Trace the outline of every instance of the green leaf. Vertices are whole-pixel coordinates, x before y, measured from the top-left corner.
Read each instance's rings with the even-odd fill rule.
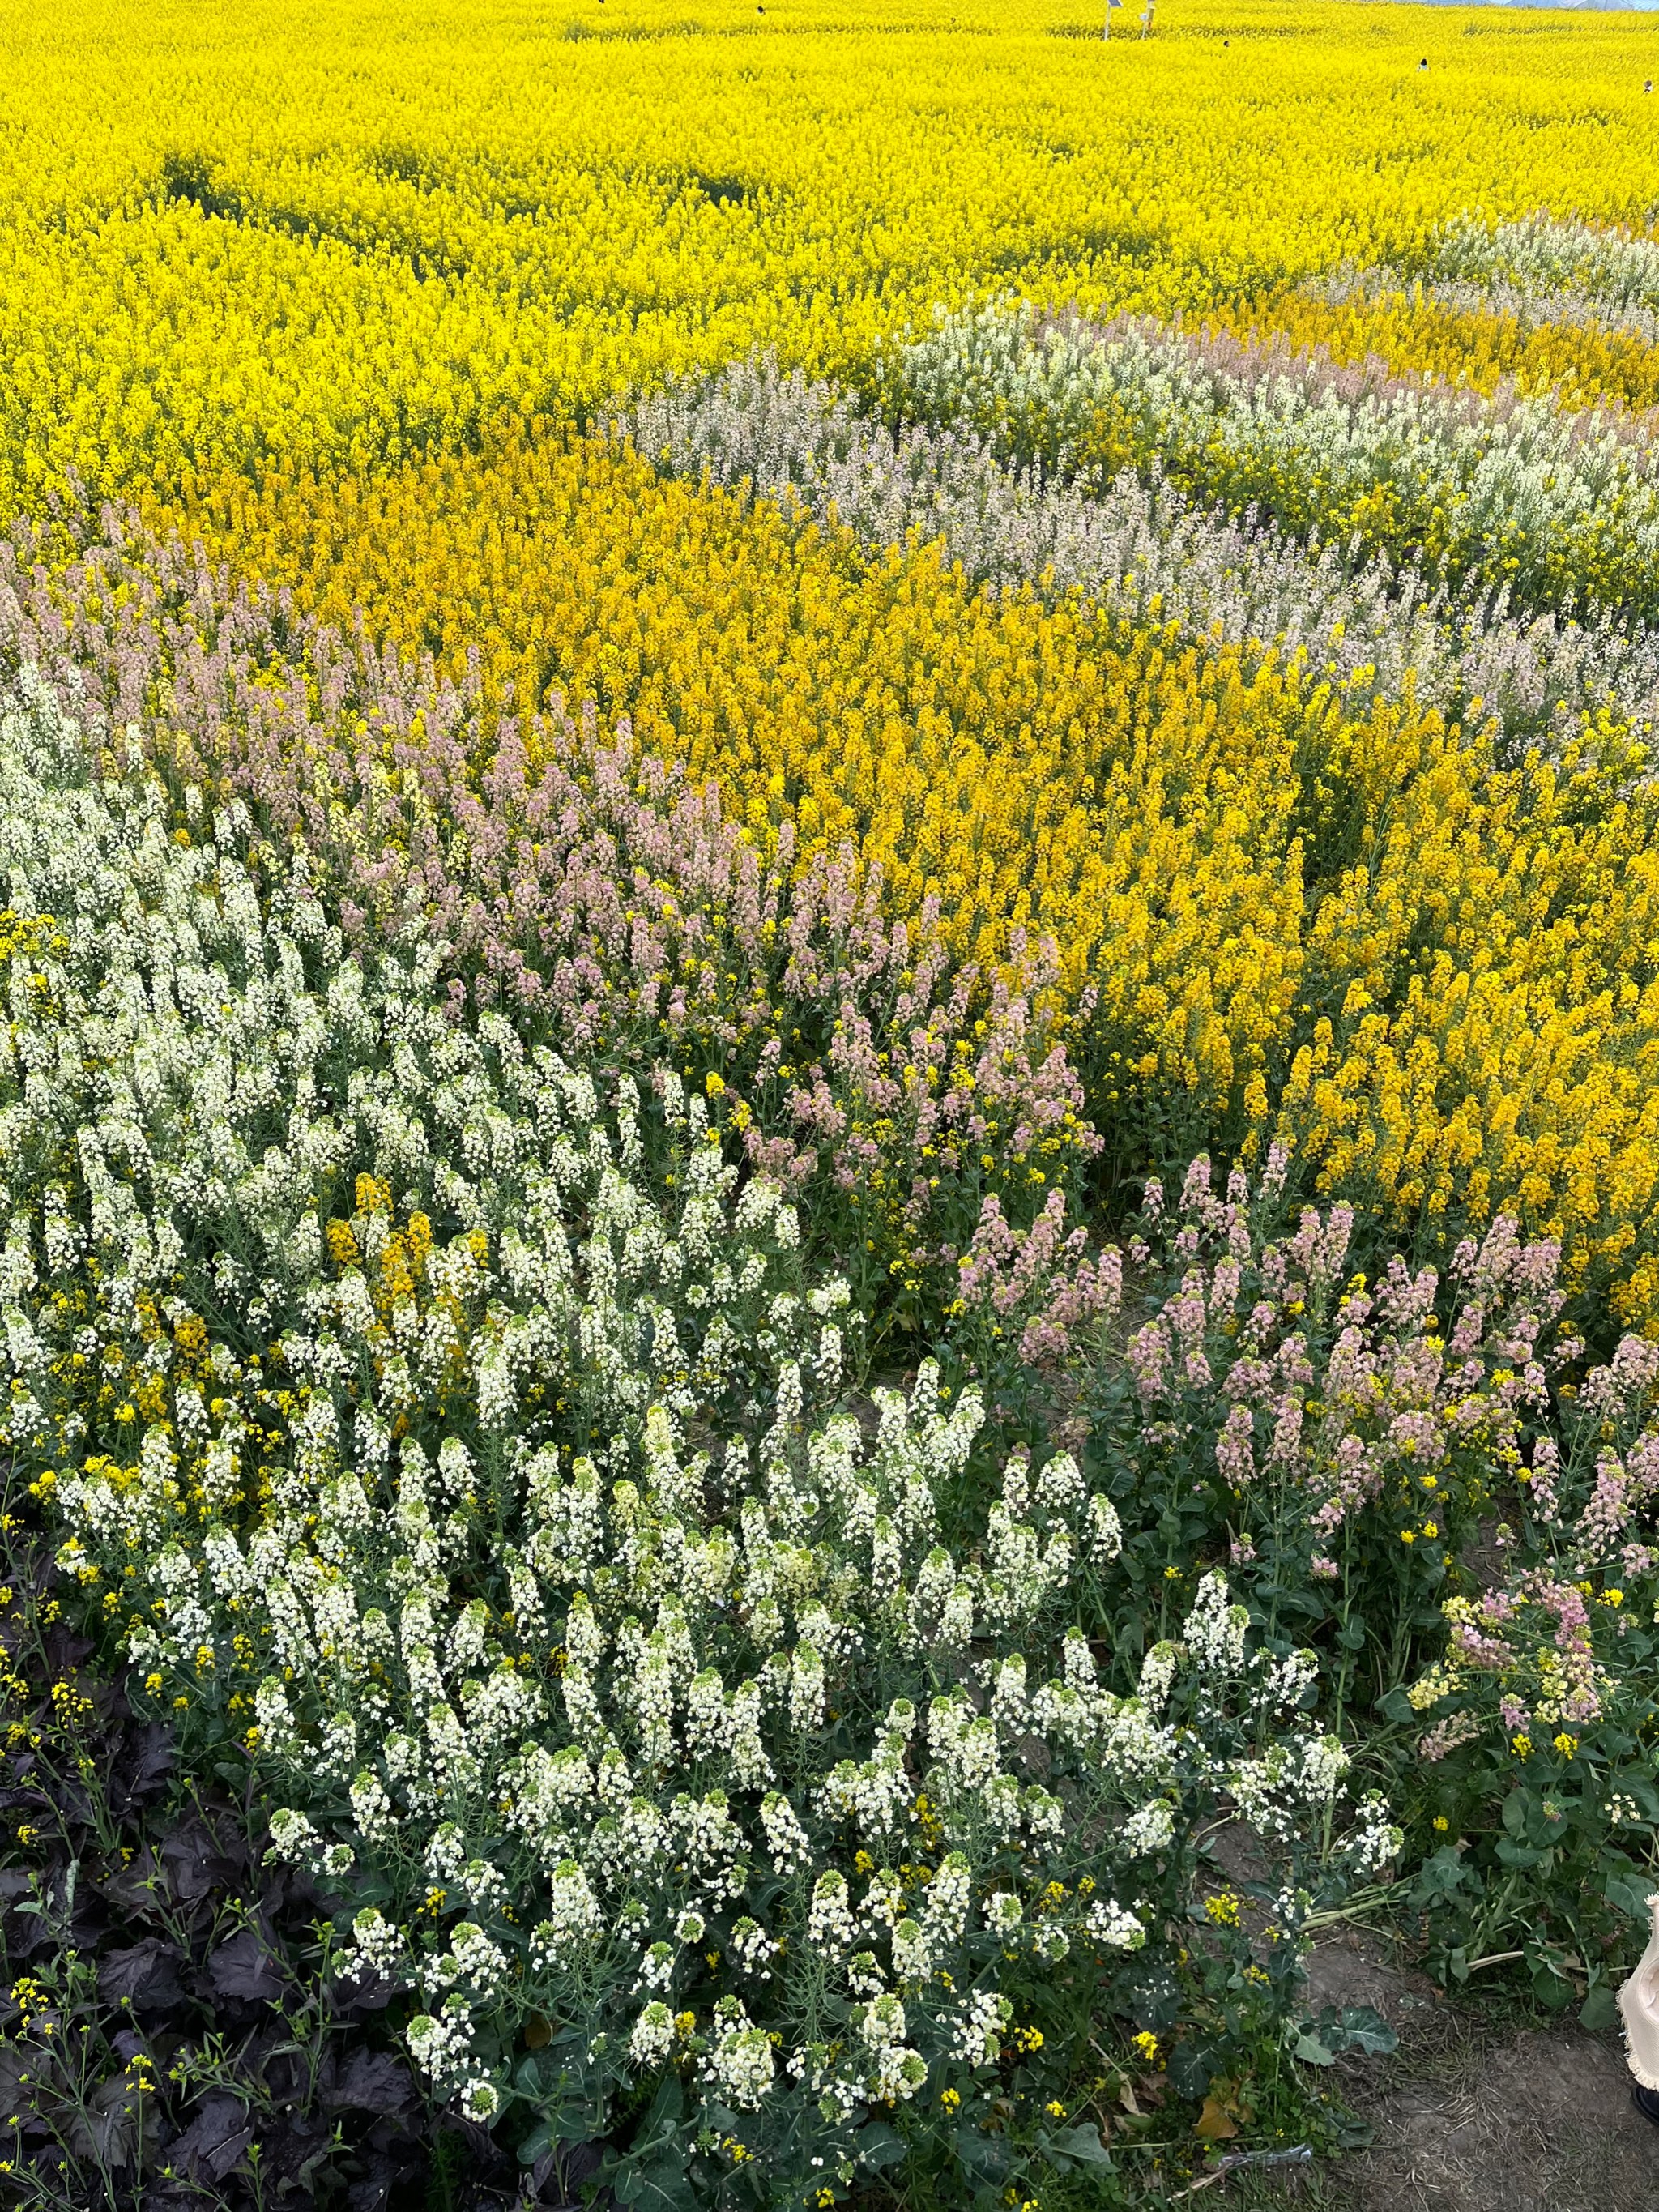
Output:
[[[552,2147],[555,2138],[551,2125],[544,2121],[531,2132],[520,2145],[516,2154],[520,2164],[526,2167],[532,2166],[542,2154]]]
[[[1398,2034],[1376,2010],[1368,2007],[1343,2007],[1338,2022],[1343,2040],[1340,2048],[1369,2055],[1389,2055],[1398,2048]]]
[[[902,2137],[890,2127],[881,2122],[872,2122],[861,2129],[854,2139],[855,2154],[860,2162],[875,2170],[898,2163],[905,2157],[907,2148]]]
[[[643,2144],[680,2120],[684,2112],[684,2090],[678,2077],[671,2072],[664,2075],[639,2130],[638,2140]]]
[[[1571,2002],[1574,1993],[1571,1983],[1546,1960],[1535,1959],[1530,1964],[1530,1978],[1533,1995],[1538,2002],[1552,2011],[1560,2011]]]
[[[1495,1855],[1503,1864],[1517,1869],[1526,1869],[1538,1867],[1553,1855],[1549,1850],[1535,1848],[1516,1842],[1509,1835],[1498,1839],[1495,1848]]]
[[[1073,2165],[1110,2169],[1113,2159],[1102,2140],[1097,2127],[1081,2123],[1048,2136],[1042,2144],[1045,2154],[1062,2170]]]
[[[1589,1990],[1579,2014],[1580,2024],[1592,2033],[1605,2033],[1619,2026],[1620,2014],[1613,1993],[1605,1983],[1599,1983]]]
[[[1308,1620],[1323,1619],[1328,1608],[1322,1600],[1293,1589],[1286,1589],[1278,1592],[1279,1609],[1281,1614],[1287,1612]]]
[[[632,2150],[612,2165],[607,2161],[599,2177],[625,2206],[640,2206],[642,2212],[688,2212],[696,2199],[678,2136],[684,2101],[683,2087],[676,2075],[665,2073],[635,2135]]]
[[[1201,2100],[1207,2092],[1212,2070],[1199,2045],[1191,2039],[1182,2039],[1176,2044],[1168,2058],[1168,2075],[1170,2084],[1180,2097]]]
[[[971,2179],[993,2185],[1000,2182],[1009,2169],[1007,2148],[1000,2137],[988,2135],[969,2124],[958,2129],[955,2140],[957,2158]]]
[[[1629,1875],[1615,1870],[1605,1875],[1602,1892],[1607,1901],[1615,1908],[1638,1920],[1645,1919],[1647,1913],[1647,1899],[1654,1886],[1652,1881],[1633,1871]]]
[[[1453,1846],[1446,1845],[1437,1850],[1421,1866],[1413,1902],[1429,1905],[1450,1897],[1479,1881],[1474,1870],[1465,1864],[1463,1857]]]
[[[696,2192],[683,2158],[660,2153],[641,2162],[625,2161],[611,2174],[605,2176],[619,2201],[626,2205],[640,2207],[640,2212],[690,2212],[696,2202]]]
[[[1397,2049],[1398,2036],[1380,2014],[1370,2007],[1325,2008],[1316,2020],[1300,2022],[1291,2050],[1293,2057],[1305,2063],[1327,2067],[1344,2054],[1387,2055]]]

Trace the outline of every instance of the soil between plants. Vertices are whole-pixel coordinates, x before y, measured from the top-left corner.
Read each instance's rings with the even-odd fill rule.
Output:
[[[1577,2024],[1540,2025],[1506,2006],[1501,1990],[1450,1998],[1424,1977],[1391,1964],[1370,1938],[1349,1932],[1319,1945],[1310,1961],[1309,2006],[1371,2005],[1400,2035],[1393,2057],[1342,2064],[1337,2080],[1345,2100],[1375,2131],[1370,2146],[1307,2173],[1242,2170],[1183,2201],[1224,2212],[1659,2212],[1659,2129],[1636,2112],[1619,2038],[1590,2034]]]

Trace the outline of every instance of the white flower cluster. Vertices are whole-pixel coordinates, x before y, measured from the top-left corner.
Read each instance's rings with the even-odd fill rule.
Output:
[[[404,2031],[411,2055],[438,2093],[455,2097],[466,2118],[487,2125],[501,2106],[501,2092],[489,2077],[485,2059],[476,2046],[470,2008],[460,1996],[450,1996],[438,2014],[416,2014]]]
[[[355,1915],[351,1923],[351,1942],[338,1956],[339,1969],[343,1978],[371,1982],[382,1978],[398,1978],[404,1962],[404,1945],[401,1934],[392,1923],[387,1922],[377,1906],[367,1906]]]

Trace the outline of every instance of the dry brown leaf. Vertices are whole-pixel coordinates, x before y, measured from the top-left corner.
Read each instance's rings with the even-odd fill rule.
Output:
[[[1238,2131],[1237,2125],[1218,2099],[1212,2095],[1206,2098],[1200,2117],[1194,2124],[1194,2133],[1208,2142],[1234,2138]]]

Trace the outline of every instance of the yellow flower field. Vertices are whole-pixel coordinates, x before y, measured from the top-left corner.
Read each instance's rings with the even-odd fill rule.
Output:
[[[1659,116],[1641,16],[1311,0],[636,0],[25,9],[10,0],[0,60],[0,2212],[287,2204],[621,2202],[652,2212],[1115,2212],[1217,2179],[1216,2147],[1334,2156],[1352,2137],[1328,2069],[1389,2046],[1364,2008],[1310,2009],[1312,1934],[1364,1912],[1445,1983],[1516,1966],[1534,2002],[1605,2030],[1659,1863]],[[1249,1832],[1261,1879],[1223,1873],[1221,1833]]]
[[[6,271],[1,304],[0,495],[33,501],[73,471],[94,490],[173,483],[192,465],[381,465],[468,441],[498,416],[584,415],[647,381],[774,346],[784,360],[843,374],[934,306],[1015,288],[1085,305],[1193,314],[1263,297],[1339,264],[1399,261],[1449,217],[1568,209],[1604,222],[1638,220],[1659,198],[1659,155],[1642,128],[1645,30],[1618,17],[1524,20],[1388,8],[1169,5],[1151,38],[1098,41],[1090,10],[1068,5],[896,6],[876,18],[806,0],[724,0],[694,12],[632,0],[573,0],[534,26],[512,8],[439,7],[412,25],[401,12],[240,9],[204,37],[195,9],[92,5],[67,22],[15,8],[9,25],[8,100],[20,120],[0,153]]]

